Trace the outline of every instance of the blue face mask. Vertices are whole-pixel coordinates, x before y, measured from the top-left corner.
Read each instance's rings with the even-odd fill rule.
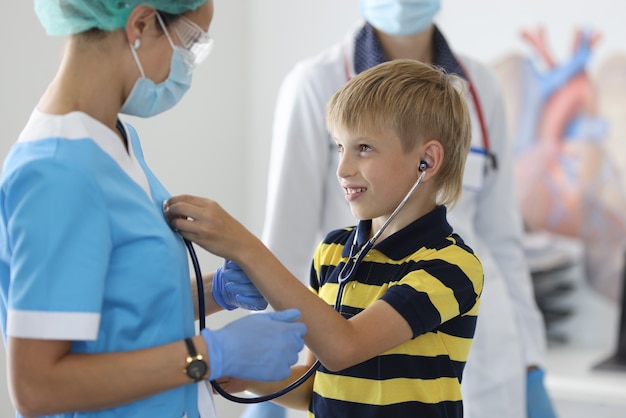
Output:
[[[395,36],[407,36],[422,32],[429,27],[432,22],[433,18],[440,8],[440,0],[360,0],[360,11],[364,19],[377,29],[387,34]]]
[[[174,44],[159,14],[158,20],[173,50],[170,66],[170,72],[166,80],[158,84],[146,77],[136,51],[138,46],[131,45],[131,52],[139,69],[141,76],[135,83],[132,90],[120,109],[120,113],[141,117],[150,117],[170,109],[180,101],[191,85],[191,75],[193,67],[189,51]]]
[[[136,59],[139,66],[142,76],[138,78],[131,92],[122,106],[120,112],[126,114],[141,117],[150,117],[170,109],[180,101],[191,85],[191,73],[188,65],[186,61],[186,51],[179,47],[174,47],[172,55],[170,71],[167,79],[163,83],[156,84],[150,79],[145,77],[138,59]]]

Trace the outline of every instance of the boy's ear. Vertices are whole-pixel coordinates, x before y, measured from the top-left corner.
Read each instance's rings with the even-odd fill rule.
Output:
[[[422,160],[427,164],[425,179],[426,180],[430,177],[437,173],[441,166],[443,161],[444,151],[442,146],[440,142],[435,140],[430,140],[425,143],[422,148],[422,157],[418,165],[418,175],[420,174],[419,165]]]

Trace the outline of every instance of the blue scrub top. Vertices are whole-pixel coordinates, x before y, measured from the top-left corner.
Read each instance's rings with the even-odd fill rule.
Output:
[[[98,353],[134,350],[162,345],[194,335],[194,317],[186,252],[182,239],[170,229],[162,213],[162,202],[170,195],[145,164],[137,134],[130,125],[125,125],[128,139],[128,152],[113,131],[81,111],[63,115],[46,115],[36,110],[5,161],[0,182],[0,316],[4,341],[9,335],[14,337],[71,340],[73,352]],[[58,417],[166,417],[197,416],[197,385],[191,384],[120,407],[99,412],[66,414]]]

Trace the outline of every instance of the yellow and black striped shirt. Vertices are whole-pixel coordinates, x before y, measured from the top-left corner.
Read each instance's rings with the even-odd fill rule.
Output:
[[[446,208],[441,206],[377,244],[371,249],[357,269],[348,286],[344,287],[339,310],[348,319],[382,298],[402,315],[413,331],[413,339],[369,360],[338,372],[331,372],[321,366],[316,375],[308,417],[327,418],[343,418],[462,417],[461,378],[474,333],[483,281],[483,270],[480,262],[473,252],[452,229],[446,218]],[[356,228],[348,228],[330,232],[317,248],[314,258],[310,286],[322,298],[333,306],[339,289],[338,275],[350,255]],[[356,248],[364,244],[370,233],[371,221],[363,221],[359,224]]]

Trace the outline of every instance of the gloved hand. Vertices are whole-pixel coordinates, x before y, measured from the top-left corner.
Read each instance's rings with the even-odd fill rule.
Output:
[[[544,385],[544,370],[537,368],[530,371],[527,375],[527,410],[528,418],[556,418],[556,414],[551,403],[549,396]]]
[[[304,346],[303,337],[306,332],[306,324],[299,322],[295,322],[300,316],[300,311],[295,308],[282,311],[247,315],[228,324],[219,330],[213,331],[205,328],[200,331],[208,346],[210,370],[209,380],[215,380],[224,376],[229,376],[247,380],[264,381],[277,381],[288,377],[290,373],[290,366],[298,362],[298,354]]]
[[[235,263],[229,260],[225,260],[223,267],[219,267],[214,274],[212,285],[213,299],[223,308],[227,310],[232,310],[238,307],[256,311],[265,309],[268,304],[265,299],[250,280],[242,269]]]
[[[268,401],[265,402],[250,404],[245,410],[239,418],[287,418],[287,410],[283,407]]]

